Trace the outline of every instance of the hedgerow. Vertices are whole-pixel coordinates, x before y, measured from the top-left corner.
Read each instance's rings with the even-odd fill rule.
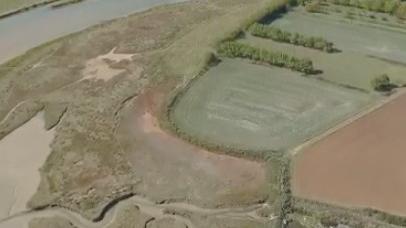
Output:
[[[376,12],[381,12],[390,14],[394,15],[400,19],[406,19],[406,2],[403,2],[399,0],[326,0],[334,4],[355,7]]]
[[[249,31],[251,34],[258,37],[271,39],[278,42],[283,42],[315,49],[321,50],[330,53],[335,51],[335,48],[333,47],[333,43],[328,41],[323,38],[310,36],[308,37],[298,33],[291,33],[287,31],[284,31],[278,28],[258,23],[254,23],[254,24],[250,26]]]
[[[283,67],[307,74],[313,74],[316,72],[310,59],[304,58],[304,59],[291,56],[284,53],[278,52],[274,52],[252,46],[234,41],[230,41],[221,43],[218,49],[218,55],[231,58],[241,58],[248,59],[280,67]]]

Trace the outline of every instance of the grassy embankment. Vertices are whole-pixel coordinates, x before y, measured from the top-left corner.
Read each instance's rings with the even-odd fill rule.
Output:
[[[60,1],[61,0],[2,0],[0,3],[0,19],[14,15],[20,13],[27,11],[31,9],[46,5]]]

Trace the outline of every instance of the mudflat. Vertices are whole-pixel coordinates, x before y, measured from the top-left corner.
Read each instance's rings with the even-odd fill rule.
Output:
[[[42,114],[38,115],[0,141],[0,153],[1,157],[0,162],[0,203],[0,219],[7,217],[19,212],[26,210],[26,204],[36,191],[40,181],[40,174],[39,169],[44,163],[50,152],[50,144],[54,136],[54,130],[46,131],[44,125]]]

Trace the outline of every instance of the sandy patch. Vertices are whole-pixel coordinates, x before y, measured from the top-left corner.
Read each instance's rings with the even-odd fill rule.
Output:
[[[405,137],[406,133],[406,95],[404,94],[380,108],[357,120],[304,149],[297,157],[295,161],[292,184],[295,195],[305,198],[327,202],[345,206],[368,207],[379,209],[395,214],[406,215],[406,155],[405,151],[406,145]]]
[[[54,131],[45,131],[42,114],[39,114],[28,122],[20,127],[0,141],[0,202],[0,219],[4,218],[19,212],[26,210],[26,204],[36,191],[40,181],[40,177],[39,168],[42,166],[50,152],[49,146],[54,136]]]
[[[80,80],[87,80],[85,79],[94,80],[100,80],[107,81],[120,74],[126,71],[125,69],[116,69],[111,67],[108,62],[109,61],[113,63],[119,63],[123,61],[128,61],[129,63],[136,54],[121,54],[115,53],[116,49],[117,48],[113,48],[110,52],[104,55],[101,55],[93,59],[88,60],[85,69],[81,73],[85,76]]]

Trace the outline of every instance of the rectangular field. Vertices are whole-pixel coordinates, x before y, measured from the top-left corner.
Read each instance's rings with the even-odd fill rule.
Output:
[[[345,52],[357,52],[366,55],[370,55],[406,63],[406,26],[383,26],[377,23],[366,22],[364,21],[347,19],[343,17],[327,14],[307,13],[302,7],[289,12],[271,23],[273,25],[289,31],[308,35],[321,36],[333,42],[341,50]]]
[[[291,32],[296,32],[310,36],[319,36],[333,42],[341,52],[337,53],[328,53],[308,48],[275,42],[269,39],[264,39],[248,35],[239,41],[259,47],[279,51],[302,58],[308,58],[313,61],[315,68],[323,72],[317,76],[335,83],[372,91],[371,80],[377,76],[383,74],[388,74],[394,83],[401,85],[406,84],[406,29],[397,28],[395,29],[377,27],[367,23],[358,24],[355,20],[353,23],[328,15],[306,13],[302,10],[296,9],[271,22],[271,25]]]
[[[301,197],[345,206],[358,207],[365,207],[383,210],[388,212],[406,216],[406,165],[406,155],[405,151],[406,145],[406,94],[402,96],[392,101],[381,108],[346,126],[303,150],[295,159],[292,184],[294,195]]]
[[[180,99],[173,112],[172,117],[180,129],[201,142],[208,142],[248,150],[282,150],[291,148],[321,132],[357,111],[373,100],[372,96],[366,93],[348,89],[318,80],[304,77],[292,71],[275,67],[254,65],[244,61],[225,59],[221,64],[209,70],[207,74],[198,79]]]

